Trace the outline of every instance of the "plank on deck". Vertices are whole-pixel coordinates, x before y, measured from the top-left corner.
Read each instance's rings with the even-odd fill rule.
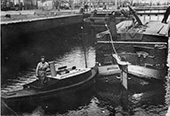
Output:
[[[149,22],[147,25],[146,31],[144,32],[149,33],[156,33],[156,34],[160,32],[164,25],[163,23],[159,22]]]

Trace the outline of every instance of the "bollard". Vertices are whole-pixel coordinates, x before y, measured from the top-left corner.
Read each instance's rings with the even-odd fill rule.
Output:
[[[117,62],[118,65],[121,71],[120,76],[122,84],[125,88],[126,89],[128,89],[128,76],[127,78],[128,74],[128,65],[130,65],[130,63],[129,62],[121,61],[118,55],[114,54],[112,56],[114,57]]]
[[[128,89],[128,76],[127,78],[128,74],[128,64],[123,65],[119,64],[119,66],[121,70],[120,76],[122,83],[122,85],[126,88],[124,89]]]
[[[56,75],[55,62],[53,61],[48,63],[50,64],[51,75],[53,77],[57,76]]]

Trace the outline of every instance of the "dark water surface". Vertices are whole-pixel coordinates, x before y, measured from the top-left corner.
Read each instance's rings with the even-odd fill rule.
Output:
[[[86,90],[79,93],[64,96],[61,98],[53,98],[43,101],[38,101],[33,103],[17,104],[12,109],[20,115],[25,115],[23,116],[32,115],[45,115],[68,116],[132,116],[163,116],[166,114],[168,106],[170,103],[170,87],[169,82],[148,82],[134,78],[129,77],[129,90],[124,90],[120,83],[115,76],[110,76],[106,77],[96,77],[96,84]],[[58,62],[57,67],[63,66],[65,65],[69,67],[75,66],[78,67],[85,67],[83,43],[86,50],[86,54],[88,67],[93,67],[95,64],[95,31],[87,30],[84,31],[84,37],[81,33],[80,26],[75,27],[75,26],[68,27],[73,30],[71,32],[64,28],[49,30],[45,32],[34,33],[30,34],[24,35],[16,41],[16,46],[6,47],[2,57],[4,62],[2,64],[3,68],[2,77],[2,88],[1,92],[13,91],[18,89],[22,89],[22,85],[30,82],[34,80],[34,75],[36,64],[38,63],[40,55],[45,55],[48,61],[55,60]],[[19,47],[17,46],[19,43]]]

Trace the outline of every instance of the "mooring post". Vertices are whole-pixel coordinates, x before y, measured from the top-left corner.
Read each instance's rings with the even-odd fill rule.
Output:
[[[128,89],[128,66],[130,63],[125,61],[121,61],[119,57],[117,56],[119,55],[113,54],[113,56],[116,60],[119,67],[121,71],[120,76],[122,84],[125,88],[126,89]]]
[[[116,60],[121,70],[121,74],[120,74],[122,82],[122,85],[126,88],[124,89],[128,89],[127,75],[128,71],[128,64],[130,63],[123,61],[121,61],[118,55],[114,45],[113,42],[114,42],[113,39],[113,37],[115,41],[117,38],[117,33],[116,22],[115,15],[111,15],[109,19],[107,20],[107,24],[105,25],[109,31],[111,33],[109,34],[110,36],[111,41],[110,41],[112,45],[113,50],[115,54],[113,54],[113,56]]]
[[[118,64],[121,70],[120,76],[122,83],[122,85],[126,88],[124,89],[128,89],[128,64],[127,63],[123,65],[122,64]]]

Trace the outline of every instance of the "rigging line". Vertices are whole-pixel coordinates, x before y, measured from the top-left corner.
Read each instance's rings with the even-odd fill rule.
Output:
[[[113,43],[113,39],[110,31],[107,24],[105,24],[105,25],[109,32],[110,40],[111,38],[111,43],[113,50],[118,57],[118,54]]]

